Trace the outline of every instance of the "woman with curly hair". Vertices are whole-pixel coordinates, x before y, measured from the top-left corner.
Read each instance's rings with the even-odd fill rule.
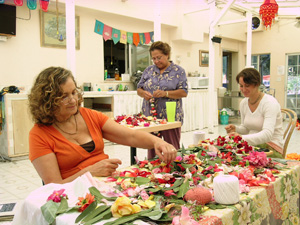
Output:
[[[42,179],[46,183],[63,183],[70,182],[86,172],[90,172],[94,176],[108,176],[112,174],[122,162],[118,159],[110,159],[104,152],[104,145],[103,138],[115,143],[142,148],[155,148],[156,153],[160,159],[166,162],[170,162],[174,160],[176,156],[176,151],[173,146],[152,135],[145,132],[130,129],[115,122],[100,112],[82,107],[81,104],[83,100],[82,94],[75,81],[71,71],[65,69],[60,67],[49,67],[41,72],[36,79],[29,95],[29,107],[35,123],[29,134],[29,158]]]

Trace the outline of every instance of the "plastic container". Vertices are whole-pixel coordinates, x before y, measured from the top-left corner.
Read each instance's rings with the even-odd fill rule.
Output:
[[[107,78],[107,73],[108,73],[106,69],[104,72],[104,80],[108,79]]]
[[[220,112],[220,123],[223,125],[227,125],[229,120],[229,116],[226,109],[222,109]]]
[[[115,71],[115,80],[120,80],[120,77],[118,68],[116,68]]]

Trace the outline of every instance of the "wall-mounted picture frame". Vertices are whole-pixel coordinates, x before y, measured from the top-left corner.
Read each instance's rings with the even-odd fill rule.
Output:
[[[208,67],[209,61],[209,53],[210,52],[206,51],[199,50],[199,66],[202,67]]]
[[[58,14],[58,16],[56,12],[49,12],[51,11],[45,12],[41,10],[40,11],[40,38],[41,46],[44,47],[62,48],[66,48],[66,19],[64,14]],[[79,16],[75,16],[75,45],[77,50],[81,49],[80,48],[80,28],[79,24],[80,24]],[[57,22],[57,17],[58,19],[58,25]]]

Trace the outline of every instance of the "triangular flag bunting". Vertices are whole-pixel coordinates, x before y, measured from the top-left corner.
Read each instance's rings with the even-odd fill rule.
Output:
[[[94,32],[99,34],[102,35],[103,34],[104,24],[101,22],[97,20],[96,19]]]
[[[120,38],[120,30],[113,28],[112,29],[112,39],[115,45],[116,44],[119,42]]]
[[[131,32],[127,32],[127,42],[130,44],[134,43],[133,42],[133,33]]]
[[[48,10],[49,0],[40,0],[40,8],[45,12],[49,11]],[[22,5],[23,3],[23,1],[21,0],[14,0],[17,1],[22,1]]]
[[[103,39],[106,41],[110,39],[111,39],[112,33],[112,28],[110,26],[104,25],[103,34]]]
[[[37,6],[37,4],[36,0],[27,0],[27,7],[31,10],[35,10]]]
[[[140,42],[139,33],[133,33],[133,44],[137,46],[138,46],[139,42]]]
[[[145,43],[145,38],[144,33],[139,33],[140,43],[142,45],[146,44]]]
[[[14,0],[15,5],[20,6],[24,5],[23,4],[23,0]]]
[[[151,43],[150,42],[151,40],[149,32],[145,33],[144,32],[145,40],[145,44]]]
[[[127,32],[122,30],[119,32],[121,32],[120,37],[120,43],[126,44],[127,42]]]
[[[149,32],[150,36],[151,42],[154,42],[154,32],[152,31],[153,32]]]

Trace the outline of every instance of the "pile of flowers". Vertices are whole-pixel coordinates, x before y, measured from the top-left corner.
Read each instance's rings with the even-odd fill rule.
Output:
[[[216,204],[213,200],[205,205],[194,204],[197,202],[197,196],[187,198],[186,194],[189,190],[197,188],[204,188],[209,191],[205,193],[213,196],[213,179],[217,176],[223,174],[228,174],[236,176],[239,180],[240,192],[247,194],[251,187],[268,185],[270,182],[274,182],[278,173],[280,168],[277,163],[266,157],[266,153],[253,151],[248,144],[238,138],[228,139],[225,137],[220,137],[213,141],[218,146],[226,149],[228,151],[211,151],[205,145],[187,149],[181,148],[177,156],[173,163],[167,164],[158,159],[137,161],[136,165],[127,170],[115,172],[111,177],[105,179],[111,186],[105,190],[99,190],[92,186],[85,198],[81,197],[76,205],[73,209],[82,212],[78,217],[75,222],[91,224],[113,217],[116,219],[105,224],[123,224],[134,220],[141,219],[145,221],[154,221],[155,223],[166,222],[174,224],[195,224],[204,219],[202,213],[209,209],[216,209],[224,206]],[[50,223],[59,213],[70,211],[68,207],[61,207],[53,214],[51,220],[46,220]],[[49,207],[41,207],[45,218],[49,217],[47,210]],[[249,153],[245,155],[236,154],[240,148]],[[61,199],[66,199],[60,190],[55,196],[61,196]],[[52,201],[50,197],[51,205],[60,203]],[[211,199],[210,195],[205,199]]]
[[[155,117],[149,116],[147,117],[141,113],[137,114],[131,115],[124,115],[116,116],[115,121],[116,122],[120,124],[125,125],[129,127],[134,127],[139,126],[148,127],[152,124],[166,124],[167,122],[166,120],[162,120],[158,119]]]
[[[232,151],[239,154],[248,154],[249,152],[254,150],[254,147],[249,145],[247,141],[245,141],[239,136],[233,137],[235,136],[219,136],[219,137],[213,140],[208,139],[204,140],[199,145],[207,148],[210,145],[215,147],[219,150],[224,152],[225,151]]]
[[[300,161],[300,154],[295,153],[291,153],[286,155],[286,159],[291,160],[295,160]]]

